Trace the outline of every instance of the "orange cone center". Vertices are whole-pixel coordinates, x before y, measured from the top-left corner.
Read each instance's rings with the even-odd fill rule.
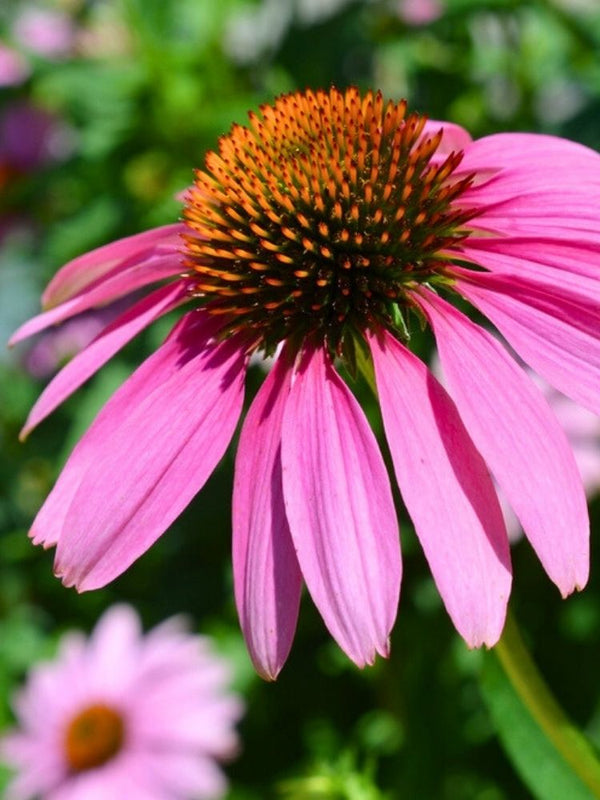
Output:
[[[66,757],[70,768],[74,771],[82,771],[100,766],[110,760],[121,750],[124,739],[124,721],[121,713],[106,705],[99,703],[90,706],[73,718],[67,728],[64,742]]]

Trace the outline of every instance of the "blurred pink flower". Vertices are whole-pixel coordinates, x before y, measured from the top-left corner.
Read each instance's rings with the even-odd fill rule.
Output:
[[[33,172],[43,165],[68,155],[71,143],[68,131],[56,116],[26,101],[16,101],[5,108],[0,115],[0,183],[2,174],[21,174]]]
[[[438,19],[443,14],[443,3],[439,0],[397,0],[397,11],[398,15],[406,24],[414,26],[426,25]]]
[[[52,375],[78,353],[90,344],[103,329],[125,309],[124,301],[118,301],[100,309],[95,309],[76,316],[42,333],[38,339],[24,356],[23,362],[27,370],[36,378],[46,378]]]
[[[36,378],[48,377],[53,374],[63,365],[84,348],[99,334],[106,325],[105,320],[98,314],[91,313],[80,315],[66,322],[55,330],[50,330],[37,341],[28,352],[24,360],[27,370]]]
[[[14,704],[19,729],[2,737],[1,756],[17,773],[6,791],[5,800],[103,800],[123,798],[130,800],[187,800],[191,798],[221,798],[226,790],[226,781],[216,761],[234,756],[239,742],[233,727],[241,714],[241,702],[229,692],[230,672],[228,665],[213,653],[208,639],[187,633],[178,619],[170,619],[143,636],[137,614],[130,606],[114,606],[102,616],[89,640],[78,634],[63,636],[57,660],[35,666]]]
[[[30,68],[25,58],[15,50],[7,46],[0,42],[0,87],[21,85],[30,75]]]
[[[13,34],[16,41],[23,47],[39,55],[52,59],[59,59],[68,55],[74,43],[75,31],[74,25],[68,15],[58,10],[36,7],[32,5],[24,8],[16,18],[13,25]]]
[[[568,441],[540,391],[497,339],[458,310],[468,302],[488,318],[525,362],[581,404],[600,412],[599,155],[583,146],[550,136],[502,133],[476,141],[452,123],[431,122],[376,94],[333,90],[284,95],[220,139],[219,153],[209,153],[186,199],[185,221],[124,239],[77,258],[59,271],[42,296],[46,311],[21,327],[14,342],[79,313],[158,282],[162,284],[113,323],[53,379],[29,414],[24,436],[142,329],[178,305],[188,308],[165,341],[111,398],[74,451],[32,527],[33,542],[57,547],[56,570],[66,584],[85,590],[102,586],[120,574],[166,530],[208,479],[227,448],[242,412],[246,368],[251,353],[272,354],[285,343],[248,412],[239,437],[233,497],[233,565],[237,609],[252,659],[262,675],[275,678],[292,646],[303,580],[334,639],[359,666],[387,653],[399,598],[401,565],[397,520],[387,470],[368,421],[334,364],[374,377],[397,482],[449,614],[469,646],[494,645],[502,630],[512,578],[508,541],[490,470],[507,496],[548,575],[565,595],[586,584],[589,566],[589,525],[585,494]],[[448,387],[446,391],[408,346],[407,326],[416,319],[432,326]]]
[[[590,498],[594,497],[600,489],[600,418],[591,412],[575,403],[561,393],[548,387],[546,394],[553,410],[566,433],[571,443],[586,495]]]

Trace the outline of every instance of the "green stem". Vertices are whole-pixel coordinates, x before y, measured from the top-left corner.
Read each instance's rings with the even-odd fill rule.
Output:
[[[522,638],[516,621],[509,612],[502,637],[493,651],[496,655],[506,675],[519,697],[543,732],[581,780],[596,798],[600,798],[600,762],[589,742],[571,722],[553,696],[533,661]]]
[[[373,361],[368,352],[364,350],[362,346],[358,345],[356,347],[356,363],[358,370],[363,376],[376,398],[378,395],[376,384]]]

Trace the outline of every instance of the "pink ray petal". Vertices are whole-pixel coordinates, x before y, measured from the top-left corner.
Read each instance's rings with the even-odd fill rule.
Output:
[[[86,310],[107,304],[136,290],[182,272],[182,267],[179,256],[173,254],[166,256],[156,257],[144,262],[137,264],[117,273],[99,284],[56,307],[32,318],[22,325],[13,335],[9,341],[11,346],[51,326],[62,322]]]
[[[139,664],[139,650],[142,633],[139,617],[132,607],[125,604],[118,604],[110,607],[96,625],[88,643],[87,657],[88,661],[88,692],[102,692],[107,699],[119,702],[126,702],[129,694],[136,688],[131,682],[138,678]]]
[[[589,568],[589,524],[586,501],[579,472],[569,442],[543,395],[495,338],[435,294],[424,290],[422,307],[433,327],[442,366],[450,392],[473,439],[517,515],[525,532],[548,574],[564,596],[586,584]]]
[[[546,199],[552,203],[552,195],[559,197],[562,191],[572,192],[576,201],[574,189],[579,191],[579,200],[582,192],[597,191],[600,187],[600,179],[598,175],[599,155],[589,148],[557,137],[537,134],[502,133],[480,138],[465,147],[463,160],[454,174],[456,178],[475,173],[474,185],[461,195],[461,203],[466,207],[488,209],[496,204],[518,202],[519,195],[531,193],[545,193]],[[568,215],[568,207],[562,209]]]
[[[472,137],[465,129],[458,125],[450,122],[428,119],[424,126],[422,136],[425,137],[435,135],[438,131],[443,130],[442,140],[436,152],[436,155],[447,155],[454,151],[458,151],[463,150],[472,143]]]
[[[56,571],[66,585],[76,585],[81,591],[99,587],[114,579],[151,546],[189,503],[211,474],[230,442],[242,408],[246,357],[239,338],[234,337],[199,351],[192,345],[195,354],[172,375],[137,404],[119,403],[112,409],[116,426],[103,443],[96,440],[94,458],[73,497],[57,547]]]
[[[153,391],[170,378],[188,361],[200,351],[215,332],[217,326],[214,320],[203,312],[191,312],[182,318],[163,345],[138,368],[133,374],[115,393],[102,409],[88,430],[75,447],[50,494],[34,520],[30,534],[34,543],[49,547],[56,545],[63,529],[67,512],[84,475],[90,465],[95,464],[97,449],[112,433],[117,425],[119,409],[136,407]]]
[[[441,164],[447,157],[450,153],[462,151],[471,144],[472,138],[466,130],[458,125],[444,121],[432,120],[426,120],[420,139],[422,141],[427,138],[434,136],[441,130],[442,132],[442,138],[438,147],[430,160],[431,165]]]
[[[147,261],[153,254],[176,255],[181,249],[181,234],[188,230],[183,223],[176,223],[124,238],[95,249],[70,261],[58,271],[48,285],[42,297],[43,309],[50,309],[74,297],[98,282],[116,269],[123,269],[135,262]]]
[[[281,466],[281,428],[284,409],[290,391],[291,373],[288,354],[284,351],[262,385],[246,417],[237,449],[233,498],[233,565],[236,602],[241,625],[251,658],[258,672],[267,679],[274,680],[287,659],[296,628],[301,590],[301,576],[284,508]]]
[[[533,185],[542,185],[552,182],[574,183],[587,172],[592,184],[599,186],[600,178],[594,176],[600,162],[599,154],[583,145],[550,135],[521,133],[498,133],[475,140],[467,147],[461,167],[467,171],[489,170],[491,168],[499,168],[497,183],[498,188],[503,187],[506,196],[519,194],[513,190],[524,185],[528,190]],[[541,181],[532,183],[528,178],[535,173]]]
[[[5,737],[2,748],[4,758],[9,757],[14,766],[18,765],[19,771],[10,781],[5,789],[5,800],[30,800],[30,798],[42,796],[40,792],[58,791],[58,787],[62,785],[67,776],[67,770],[64,764],[56,755],[53,748],[37,743],[32,749],[30,740],[22,735],[16,734]]]
[[[511,583],[510,557],[506,532],[496,494],[485,464],[470,439],[451,399],[422,362],[388,333],[383,331],[380,338],[369,337],[384,424],[399,487],[430,566],[435,582],[456,628],[470,646],[495,645],[502,631]]]
[[[161,753],[160,758],[148,759],[146,774],[152,787],[160,786],[166,800],[177,800],[185,798],[202,798],[206,800],[222,800],[227,793],[227,783],[225,777],[214,760],[201,753],[172,748],[170,753],[167,749]]]
[[[309,591],[329,630],[342,649],[360,666],[374,662],[376,652],[386,656],[389,648],[388,638],[397,611],[401,574],[401,565],[398,529],[389,480],[376,440],[359,405],[336,372],[322,348],[305,352],[287,402],[283,419],[282,442],[283,487],[286,512],[301,569]]]
[[[479,211],[472,224],[473,228],[489,228],[500,233],[554,232],[562,235],[563,231],[578,229],[597,232],[597,226],[590,209],[590,204],[597,203],[600,192],[600,186],[592,185],[580,188],[574,180],[564,181],[545,181],[539,170],[529,175],[526,170],[515,173],[507,169],[501,173],[495,172],[488,182],[476,184],[462,193],[460,200],[461,206]],[[590,170],[590,165],[582,171],[582,175]],[[598,163],[592,169],[598,169]],[[544,206],[547,212],[544,216]]]
[[[540,285],[526,279],[455,269],[457,290],[486,316],[498,329],[506,340],[526,363],[559,390],[596,414],[600,414],[600,306],[562,289],[553,289],[547,285]]]
[[[461,197],[461,201],[480,210],[472,225],[476,229],[481,227],[495,231],[500,235],[540,235],[553,236],[558,239],[567,238],[576,231],[583,232],[597,241],[599,233],[598,228],[598,221],[593,215],[593,206],[598,203],[600,192],[598,188],[583,190],[576,186],[538,186],[534,189],[527,185],[531,182],[527,179],[517,195],[509,194],[505,199],[496,199],[485,195],[482,187],[478,200]],[[488,188],[488,195],[493,194]]]
[[[596,245],[586,241],[580,236],[576,244],[553,239],[538,237],[522,238],[475,238],[471,237],[461,245],[461,256],[479,265],[496,274],[528,279],[555,289],[558,283],[572,294],[600,303],[600,283],[597,276],[600,269],[600,248]]]
[[[468,224],[476,236],[478,231],[483,231],[485,241],[491,248],[494,243],[489,239],[496,238],[499,251],[503,244],[512,246],[515,240],[530,241],[529,253],[535,253],[537,248],[544,256],[546,242],[581,248],[592,259],[596,259],[600,240],[600,228],[592,210],[600,204],[600,190],[581,192],[560,185],[541,188],[534,193],[523,188],[519,197],[510,196],[493,204],[481,197],[481,202],[460,199],[478,212]],[[467,244],[474,244],[474,239],[470,236]]]
[[[179,283],[160,288],[140,301],[109,325],[81,352],[76,355],[53,379],[40,396],[31,410],[21,433],[21,439],[25,438],[33,429],[98,370],[117,352],[139,333],[158,318],[187,300],[188,294],[185,284]]]

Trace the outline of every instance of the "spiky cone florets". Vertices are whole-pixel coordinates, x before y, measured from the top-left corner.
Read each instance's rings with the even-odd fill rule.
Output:
[[[198,295],[207,298],[210,313],[223,315],[227,331],[243,329],[250,334],[253,345],[270,353],[283,338],[299,344],[309,337],[322,343],[341,356],[354,336],[369,328],[384,327],[400,334],[404,311],[411,306],[410,291],[417,284],[442,278],[447,259],[441,254],[457,246],[466,234],[463,226],[472,214],[455,203],[471,179],[451,180],[463,154],[452,152],[445,158],[433,158],[443,134],[424,135],[425,117],[406,111],[406,101],[386,103],[380,93],[367,92],[363,98],[355,87],[342,92],[333,88],[329,91],[285,94],[250,117],[248,128],[236,124],[219,142],[219,152],[208,152],[205,170],[198,170],[183,213],[191,232],[186,238],[186,263]]]

